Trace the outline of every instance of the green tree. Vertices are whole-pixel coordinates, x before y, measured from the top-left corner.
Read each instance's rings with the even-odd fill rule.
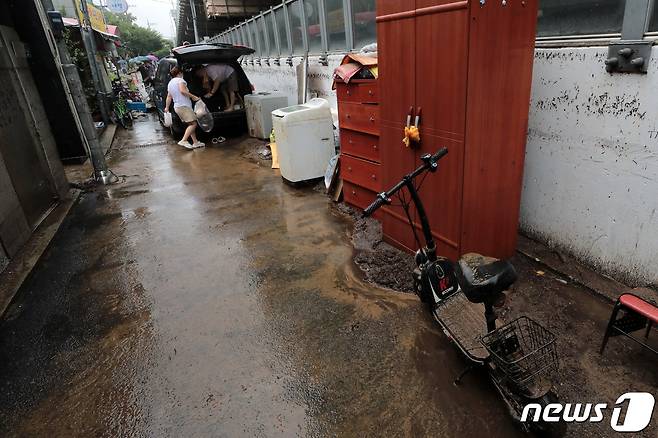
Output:
[[[151,29],[145,28],[136,24],[136,17],[130,13],[122,14],[115,14],[105,9],[104,13],[107,23],[118,27],[122,43],[122,47],[119,50],[120,54],[129,56],[146,55],[150,53],[167,55],[172,43],[164,39],[160,33]]]
[[[152,53],[160,58],[168,56],[170,54],[171,50],[174,46],[173,42],[172,41],[168,39],[164,39],[164,47],[161,49]]]

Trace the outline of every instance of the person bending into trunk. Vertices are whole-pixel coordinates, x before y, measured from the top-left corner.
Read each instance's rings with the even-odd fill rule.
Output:
[[[192,94],[187,87],[187,83],[183,78],[183,71],[177,67],[173,67],[170,72],[172,78],[169,82],[167,89],[168,91],[164,112],[168,112],[173,100],[174,110],[179,117],[187,126],[182,139],[178,144],[189,149],[199,148],[206,145],[199,141],[196,136],[197,119],[193,109],[192,102],[200,100],[200,98]],[[193,142],[192,146],[188,141],[189,137]]]
[[[213,97],[218,91],[223,95],[225,103],[224,111],[233,111],[236,101],[236,95],[238,92],[238,87],[237,74],[232,66],[227,64],[217,63],[208,65],[199,69],[196,73],[198,77],[202,78],[205,84],[207,83],[210,90],[204,97],[209,98]]]

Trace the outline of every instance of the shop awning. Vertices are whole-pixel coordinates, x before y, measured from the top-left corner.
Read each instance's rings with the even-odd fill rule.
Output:
[[[114,41],[119,41],[120,39],[117,26],[109,25],[107,27],[108,32],[103,32],[95,29],[93,30],[104,38]],[[68,18],[64,17],[63,20],[65,26],[70,27],[81,27],[77,18]]]

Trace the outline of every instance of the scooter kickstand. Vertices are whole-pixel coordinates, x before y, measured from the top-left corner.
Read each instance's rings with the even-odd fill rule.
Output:
[[[468,365],[459,375],[453,382],[456,386],[460,386],[462,382],[462,379],[469,373],[476,368],[474,365]]]

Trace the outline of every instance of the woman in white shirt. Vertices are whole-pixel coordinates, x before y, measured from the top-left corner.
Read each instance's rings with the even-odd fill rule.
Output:
[[[206,146],[205,144],[199,141],[196,136],[197,119],[192,106],[192,101],[197,102],[200,98],[192,94],[187,87],[187,83],[183,78],[183,71],[177,67],[173,67],[170,73],[172,77],[168,85],[168,92],[164,112],[169,112],[169,108],[172,102],[174,103],[174,110],[181,120],[188,125],[181,140],[178,144],[189,149],[193,149]],[[193,143],[191,146],[188,140],[191,136]]]

